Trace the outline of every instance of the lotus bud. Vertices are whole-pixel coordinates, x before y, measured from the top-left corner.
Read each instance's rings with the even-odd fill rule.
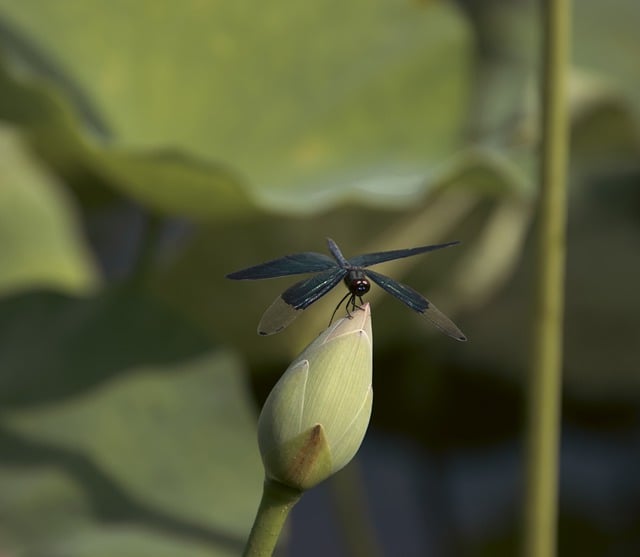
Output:
[[[370,308],[367,303],[360,309],[354,310],[351,316],[339,320],[322,333],[293,361],[270,393],[261,412],[258,425],[258,440],[267,479],[274,480],[295,489],[304,490],[314,486],[342,468],[353,458],[360,446],[369,423],[372,406],[372,338]]]

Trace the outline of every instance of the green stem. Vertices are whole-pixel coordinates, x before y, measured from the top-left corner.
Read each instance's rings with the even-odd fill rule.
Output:
[[[262,497],[252,529],[242,557],[271,557],[289,512],[297,502],[303,493],[274,481],[265,479]]]
[[[568,119],[566,83],[570,45],[570,0],[545,0],[544,7],[541,183],[539,214],[536,307],[535,326],[529,388],[528,468],[524,547],[525,557],[553,557],[556,553],[557,494],[561,404],[562,336],[564,293],[567,159],[568,155]]]

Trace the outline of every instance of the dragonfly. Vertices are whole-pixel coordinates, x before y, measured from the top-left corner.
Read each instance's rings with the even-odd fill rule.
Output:
[[[450,319],[417,291],[385,275],[372,271],[369,267],[381,263],[408,257],[457,245],[458,241],[412,248],[364,254],[346,259],[337,244],[331,238],[327,238],[328,249],[332,257],[318,252],[305,252],[288,255],[228,274],[226,278],[237,280],[260,280],[309,273],[316,274],[294,284],[283,292],[265,311],[258,326],[258,335],[269,335],[281,332],[288,326],[308,307],[325,295],[343,280],[348,291],[339,303],[333,315],[346,299],[347,315],[351,306],[353,312],[358,307],[356,301],[363,303],[362,296],[369,292],[372,282],[430,321],[436,328],[455,340],[466,341],[466,337]]]

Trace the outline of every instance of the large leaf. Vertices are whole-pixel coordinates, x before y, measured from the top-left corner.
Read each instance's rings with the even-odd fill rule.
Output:
[[[91,160],[132,195],[156,207],[202,215],[207,204],[183,201],[195,194],[191,176],[186,170],[178,183],[161,185],[155,190],[149,173],[139,174],[110,153],[114,150],[137,156],[169,148],[203,164],[222,163],[253,184],[268,190],[303,188],[339,199],[350,189],[388,197],[389,188],[400,188],[398,194],[423,188],[431,165],[456,149],[465,113],[468,42],[467,29],[451,4],[392,1],[311,4],[280,0],[265,10],[261,3],[247,0],[231,3],[190,1],[179,3],[153,0],[107,3],[90,0],[17,3],[0,0],[5,49],[22,66],[47,77],[84,118],[83,134],[99,132],[104,148]],[[214,201],[220,186],[238,181],[213,171],[209,214],[221,214]],[[280,209],[278,201],[260,193],[259,201]]]
[[[98,284],[98,276],[90,254],[81,235],[81,226],[72,201],[64,189],[28,151],[22,139],[12,128],[0,125],[0,295],[11,291],[33,287],[53,287],[70,292],[87,292]]]
[[[235,555],[240,551],[259,498],[262,475],[255,439],[254,420],[238,360],[215,348],[188,325],[132,292],[122,291],[84,302],[50,294],[28,294],[0,303],[0,377],[3,381],[0,420],[0,552],[73,556],[178,554],[183,555]]]
[[[0,117],[26,129],[29,140],[36,150],[74,189],[83,200],[94,204],[112,200],[117,193],[121,193],[158,211],[178,215],[229,217],[245,211],[251,207],[237,178],[228,170],[217,164],[204,162],[165,148],[151,152],[131,152],[104,148],[89,140],[72,109],[60,92],[38,82],[13,75],[0,62]]]

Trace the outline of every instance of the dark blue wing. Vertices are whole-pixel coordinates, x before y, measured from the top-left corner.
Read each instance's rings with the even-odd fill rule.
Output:
[[[299,274],[323,271],[330,269],[337,269],[338,265],[332,258],[326,255],[314,252],[306,252],[302,253],[289,255],[244,269],[226,275],[226,278],[238,280],[251,280],[271,278]]]
[[[453,338],[460,341],[467,341],[466,337],[450,319],[436,308],[433,304],[413,289],[390,278],[370,270],[364,272],[370,279],[382,288],[397,298],[409,307],[419,313],[424,315],[429,321],[444,333]]]
[[[258,333],[263,336],[277,333],[285,328],[306,308],[327,293],[339,283],[348,272],[344,269],[338,267],[318,274],[295,284],[289,288],[273,302],[271,306],[264,313],[258,326]]]
[[[289,305],[297,309],[304,309],[310,305],[328,292],[340,282],[344,278],[347,273],[345,269],[337,267],[328,271],[320,273],[305,280],[298,282],[283,292],[281,298]]]
[[[448,243],[414,248],[372,253],[356,256],[348,260],[349,264],[356,267],[367,267],[387,261],[414,256],[419,254],[436,250],[456,245],[461,242],[456,241]]]

